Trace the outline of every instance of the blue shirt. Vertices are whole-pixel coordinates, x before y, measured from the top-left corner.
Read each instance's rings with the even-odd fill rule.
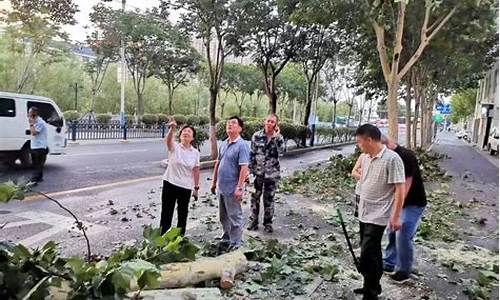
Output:
[[[45,122],[41,117],[37,117],[34,124],[34,128],[37,133],[35,136],[31,135],[31,149],[44,149],[48,148],[47,135],[47,127]]]
[[[235,141],[230,143],[228,138],[226,139],[219,149],[218,158],[219,165],[218,168],[218,193],[224,195],[230,195],[234,194],[239,178],[241,165],[246,165],[249,163],[250,149],[247,143],[240,137]]]

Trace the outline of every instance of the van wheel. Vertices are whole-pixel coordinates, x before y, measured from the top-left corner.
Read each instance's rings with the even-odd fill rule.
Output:
[[[32,165],[32,161],[30,148],[28,144],[21,149],[19,156],[19,157],[21,164],[24,167],[31,167]]]

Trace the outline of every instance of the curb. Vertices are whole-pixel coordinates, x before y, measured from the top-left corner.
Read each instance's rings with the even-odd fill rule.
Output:
[[[330,144],[310,147],[308,148],[300,148],[291,150],[283,153],[283,157],[294,156],[302,154],[313,151],[321,150],[339,147],[349,145],[356,144],[355,140],[350,142],[347,142],[335,144]],[[210,160],[206,161],[201,161],[200,164],[200,170],[208,169],[212,169],[214,167],[216,160]],[[168,159],[167,159],[160,161],[160,165],[165,168],[167,167],[168,163],[167,164]]]

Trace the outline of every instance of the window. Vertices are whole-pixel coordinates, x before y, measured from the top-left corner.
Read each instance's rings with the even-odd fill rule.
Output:
[[[15,117],[16,113],[15,106],[15,101],[12,99],[4,98],[0,98],[0,117]]]
[[[32,107],[37,107],[39,112],[40,117],[46,122],[51,125],[58,127],[62,127],[63,125],[63,120],[59,115],[55,109],[50,103],[38,102],[28,101],[27,106],[28,104],[28,110]]]

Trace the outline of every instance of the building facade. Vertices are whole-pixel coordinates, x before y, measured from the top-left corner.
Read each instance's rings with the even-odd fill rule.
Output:
[[[498,79],[499,73],[499,62],[497,60],[493,68],[487,71],[484,77],[480,82],[476,98],[476,105],[472,123],[472,142],[476,144],[478,148],[483,149],[487,146],[489,136],[493,129],[494,128],[499,128],[499,100],[498,87],[499,83]]]

